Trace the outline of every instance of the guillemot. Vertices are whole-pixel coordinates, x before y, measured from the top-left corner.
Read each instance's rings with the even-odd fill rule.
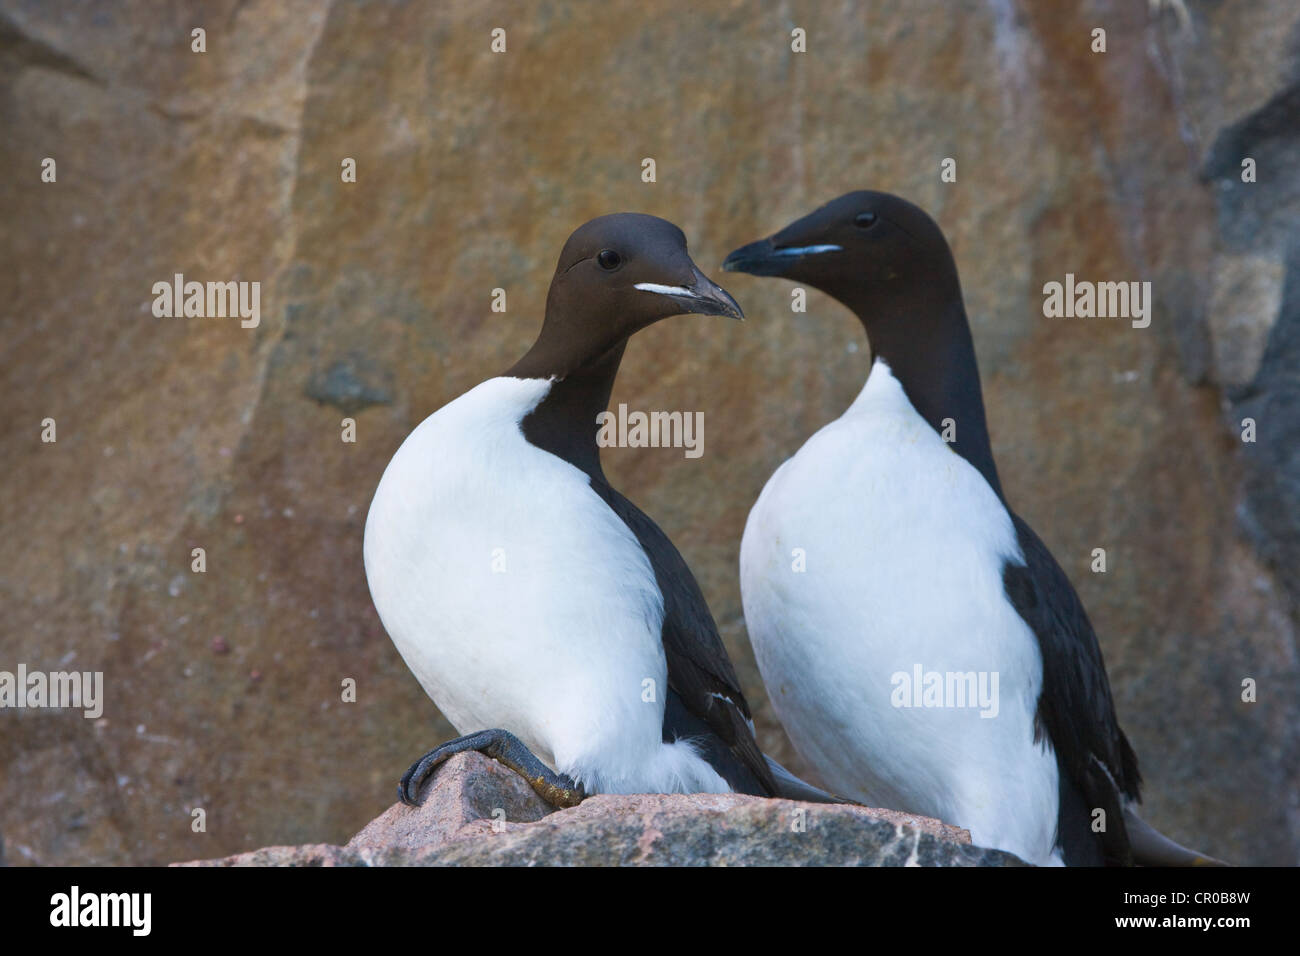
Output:
[[[727,257],[723,270],[787,278],[820,289],[853,310],[865,328],[875,358],[863,390],[843,416],[821,429],[771,476],[749,515],[740,550],[742,597],[747,627],[773,706],[796,747],[834,791],[854,800],[934,816],[968,828],[976,844],[1008,850],[1035,864],[1202,864],[1219,862],[1179,846],[1150,827],[1135,812],[1141,780],[1135,754],[1119,725],[1098,641],[1077,593],[1041,539],[1006,503],[992,455],[974,349],[954,260],[940,228],[919,207],[893,195],[861,190],[835,200],[766,239],[744,246]]]
[[[743,318],[738,303],[693,264],[682,231],[662,218],[626,213],[597,218],[576,229],[563,248],[549,290],[542,330],[528,352],[504,374],[487,380],[426,418],[399,447],[379,483],[366,521],[364,552],[367,581],[382,623],[420,684],[462,736],[427,753],[406,772],[398,788],[401,801],[415,803],[423,781],[450,755],[472,749],[487,753],[523,775],[546,801],[568,807],[592,792],[740,792],[830,799],[763,756],[754,738],[750,710],[699,586],[679,553],[655,523],[608,484],[599,459],[597,415],[605,410],[629,336],[667,316],[690,313]]]

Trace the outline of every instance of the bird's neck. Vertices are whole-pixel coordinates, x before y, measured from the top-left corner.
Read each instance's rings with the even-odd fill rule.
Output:
[[[626,341],[619,342],[594,361],[568,372],[555,362],[552,350],[540,338],[533,348],[505,374],[519,378],[554,378],[551,388],[538,404],[520,423],[526,438],[533,445],[551,453],[580,469],[593,479],[604,481],[599,457],[597,416],[607,409]]]
[[[915,410],[942,436],[951,436],[951,447],[980,472],[1000,499],[1003,495],[991,448],[974,345],[959,288],[937,283],[919,297],[891,298],[872,288],[868,295],[846,290],[841,298],[858,316],[867,333],[873,356],[885,361]]]

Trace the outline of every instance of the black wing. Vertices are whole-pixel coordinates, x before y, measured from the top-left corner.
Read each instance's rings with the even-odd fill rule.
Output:
[[[1036,716],[1035,740],[1046,734],[1055,751],[1061,776],[1061,811],[1058,839],[1068,863],[1092,859],[1118,865],[1132,862],[1119,796],[1137,802],[1141,782],[1136,756],[1118,723],[1102,655],[1093,627],[1069,579],[1039,537],[1021,518],[1011,513],[1026,564],[1008,564],[1004,571],[1004,586],[1010,600],[1038,638],[1043,662],[1043,683]],[[1091,811],[1097,807],[1106,810],[1106,831],[1098,834],[1091,831]]]
[[[662,530],[647,516],[604,481],[592,477],[591,486],[634,533],[649,558],[664,599],[663,644],[667,660],[668,685],[663,739],[698,736],[702,754],[736,791],[772,797],[777,789],[748,722],[752,714],[739,686],[739,682],[702,593],[687,564]]]

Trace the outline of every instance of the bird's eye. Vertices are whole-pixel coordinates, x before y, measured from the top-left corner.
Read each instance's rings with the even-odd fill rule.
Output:
[[[855,225],[861,228],[868,228],[875,224],[877,220],[877,215],[872,212],[861,212],[855,218]]]
[[[600,252],[597,256],[597,261],[601,268],[607,271],[612,271],[618,268],[622,263],[622,257],[614,250],[607,249]]]

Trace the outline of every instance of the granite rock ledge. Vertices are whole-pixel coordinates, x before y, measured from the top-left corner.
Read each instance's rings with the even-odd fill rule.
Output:
[[[485,865],[508,866],[564,865],[705,866],[745,865],[898,866],[1025,866],[1012,854],[971,845],[969,831],[925,817],[855,806],[829,806],[732,794],[664,795],[660,794],[596,795],[572,809],[553,811],[514,772],[475,752],[450,759],[425,785],[418,808],[394,804],[343,846],[324,844],[267,847],[219,859],[186,862],[182,866],[272,866]]]

